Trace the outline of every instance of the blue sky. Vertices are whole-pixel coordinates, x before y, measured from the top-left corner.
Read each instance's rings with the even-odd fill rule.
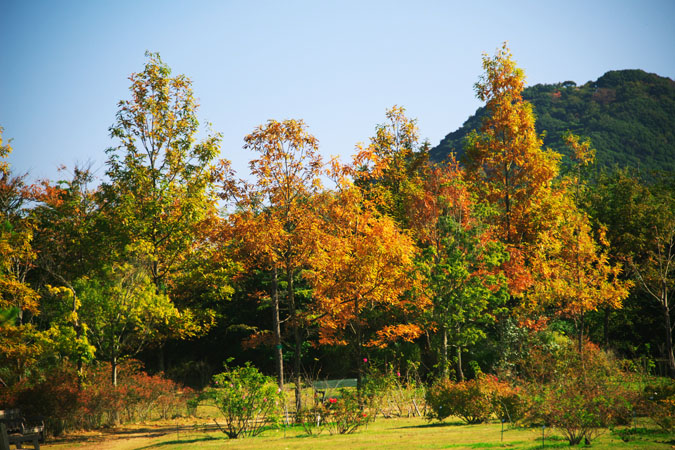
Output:
[[[320,141],[322,154],[350,157],[357,142],[366,142],[377,124],[383,122],[385,110],[395,104],[405,106],[409,116],[417,118],[421,135],[435,146],[445,134],[455,130],[480,105],[472,89],[481,72],[481,53],[491,53],[507,40],[517,62],[525,71],[529,84],[595,80],[608,70],[637,68],[675,79],[675,0],[655,1],[590,0],[582,1],[358,1],[196,1],[104,0],[78,1],[0,0],[0,126],[5,127],[4,138],[13,138],[14,151],[9,160],[16,173],[30,172],[30,178],[64,178],[55,170],[61,164],[71,167],[91,161],[99,176],[105,172],[105,149],[113,145],[107,130],[113,122],[119,100],[128,98],[129,74],[143,70],[145,50],[158,52],[175,73],[189,76],[201,105],[198,115],[202,123],[211,122],[213,130],[223,133],[222,156],[232,161],[236,170],[244,177],[251,154],[242,149],[243,137],[268,119],[302,118]]]

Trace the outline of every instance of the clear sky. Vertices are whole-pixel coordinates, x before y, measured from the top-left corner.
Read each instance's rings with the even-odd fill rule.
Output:
[[[182,73],[193,79],[193,89],[201,104],[198,115],[202,123],[211,122],[213,130],[223,133],[222,153],[244,177],[251,154],[242,149],[243,137],[268,119],[302,118],[320,141],[323,155],[352,155],[355,143],[367,141],[377,123],[383,123],[385,110],[396,104],[406,107],[409,116],[417,118],[421,135],[435,145],[479,107],[472,88],[481,73],[481,53],[492,53],[507,40],[517,62],[525,71],[529,84],[595,80],[608,70],[637,68],[675,79],[675,0],[493,1],[376,1],[280,0],[274,1],[28,0],[0,0],[0,126],[5,127],[4,138],[14,138],[10,161],[16,173],[30,172],[30,178],[58,179],[57,166],[91,162],[101,176],[105,171],[105,149],[113,145],[107,129],[113,124],[118,100],[128,98],[129,74],[143,70],[145,50],[159,52],[174,74]]]

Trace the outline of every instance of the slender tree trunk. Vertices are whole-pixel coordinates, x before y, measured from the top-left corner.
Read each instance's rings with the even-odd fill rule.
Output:
[[[117,362],[117,355],[113,352],[111,359],[111,382],[114,390],[117,386],[118,371]],[[119,415],[119,411],[115,408],[112,412],[112,420],[115,425],[119,424],[120,420]]]
[[[458,381],[464,381],[464,376],[462,368],[462,348],[461,346],[457,346],[457,377]]]
[[[448,333],[447,328],[443,325],[442,332],[442,339],[441,356],[442,372],[442,376],[445,380],[449,379],[448,351]]]
[[[301,359],[302,343],[300,333],[296,307],[294,294],[293,275],[293,271],[289,268],[287,271],[288,294],[289,304],[291,315],[291,321],[295,343],[294,368],[295,399],[296,407],[296,412],[301,410],[302,406],[302,401],[301,394],[302,390],[301,383]]]
[[[364,361],[363,350],[362,333],[361,324],[359,318],[359,298],[357,297],[354,302],[355,331],[356,333],[356,353],[357,359],[356,363],[357,369],[357,398],[359,405],[362,405],[363,377],[363,365]]]
[[[111,359],[111,382],[114,387],[118,386],[117,385],[117,375],[118,370],[117,363],[117,357],[114,353]]]
[[[582,353],[583,349],[583,336],[584,334],[585,316],[583,312],[581,312],[579,321],[578,340],[578,349],[579,353]]]
[[[609,331],[610,317],[611,309],[608,307],[604,309],[603,335],[604,345],[605,349],[609,349]]]
[[[665,297],[663,305],[664,319],[664,323],[666,330],[666,356],[668,360],[668,368],[670,378],[675,378],[675,357],[673,349],[672,334],[672,328],[670,316],[670,310],[667,301],[667,297]]]
[[[273,324],[275,340],[275,352],[274,350],[278,384],[280,389],[283,389],[284,381],[284,377],[283,358],[281,338],[279,305],[278,282],[278,270],[275,265],[273,272],[273,293],[272,297],[273,301]]]

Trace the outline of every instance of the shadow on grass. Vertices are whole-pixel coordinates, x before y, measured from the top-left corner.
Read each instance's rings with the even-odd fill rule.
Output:
[[[471,425],[460,421],[456,421],[454,422],[436,422],[427,424],[419,425],[415,425],[405,426],[394,428],[397,429],[417,429],[436,428],[455,427]],[[482,425],[481,423],[476,425]]]
[[[612,430],[612,434],[627,443],[634,442],[652,442],[667,445],[675,446],[675,439],[672,439],[673,434],[664,430],[656,428],[625,428],[619,429]]]
[[[514,448],[523,449],[522,445],[526,442],[522,441],[516,441],[518,442],[498,443],[484,443],[462,444],[449,444],[439,448],[464,448],[481,449],[504,448]]]
[[[138,448],[138,450],[157,448],[160,448],[165,446],[174,445],[191,444],[200,443],[208,441],[215,441],[224,440],[223,438],[219,438],[210,436],[206,436],[202,437],[185,439],[176,439],[162,442]]]

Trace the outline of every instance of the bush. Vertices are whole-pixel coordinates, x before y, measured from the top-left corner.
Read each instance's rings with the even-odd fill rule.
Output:
[[[426,418],[431,419],[443,420],[450,416],[458,416],[471,425],[487,421],[493,413],[501,420],[512,422],[520,419],[524,413],[525,403],[520,389],[512,386],[506,382],[498,380],[497,376],[481,374],[476,379],[462,382],[455,382],[448,380],[440,381],[427,390],[426,401],[429,408]]]
[[[112,387],[110,379],[110,365],[106,363],[87,370],[84,382],[81,401],[82,413],[81,420],[85,428],[94,428],[104,425],[110,425],[122,420],[129,422],[161,418],[166,419],[180,415],[188,410],[187,401],[196,394],[190,389],[183,387],[161,375],[149,375],[143,371],[140,362],[132,360],[120,365],[117,387]]]
[[[43,417],[48,433],[55,435],[59,435],[67,429],[77,425],[78,412],[81,399],[76,369],[69,365],[64,365],[45,372],[39,380],[25,380],[14,386],[15,397],[12,406],[20,408],[26,415]]]
[[[280,418],[280,404],[284,402],[283,392],[278,387],[274,379],[262,374],[248,363],[244,367],[229,368],[225,365],[226,371],[213,377],[213,387],[209,388],[203,392],[202,399],[211,399],[224,415],[225,423],[222,428],[216,421],[217,426],[230,438],[234,439],[240,437],[255,436],[261,433],[267,425],[276,424]]]
[[[186,408],[187,400],[194,395],[193,391],[182,387],[160,375],[151,376],[142,371],[139,362],[130,361],[121,365],[117,388],[111,385],[109,364],[87,367],[81,381],[78,375],[77,370],[73,365],[65,363],[60,366],[44,372],[39,378],[26,379],[6,390],[2,403],[7,407],[20,407],[27,415],[38,415],[44,418],[47,431],[51,434],[58,435],[69,429],[78,428],[90,429],[113,424],[122,419],[131,421],[170,417],[181,414]]]
[[[304,407],[296,413],[296,422],[302,426],[304,431],[309,435],[317,435],[321,434],[326,425],[325,419],[329,416],[329,412],[324,403],[317,401],[310,407]]]
[[[436,419],[441,421],[450,416],[458,416],[469,424],[475,424],[485,422],[490,416],[493,410],[493,406],[489,392],[484,389],[478,379],[461,382],[454,382],[450,380],[442,380],[432,385],[428,390],[425,398],[428,408],[427,416],[428,420]]]
[[[330,397],[324,401],[320,401],[316,398],[312,407],[307,407],[298,412],[297,416],[297,420],[303,427],[303,428],[308,435],[319,434],[326,428],[330,434],[349,434],[354,432],[360,427],[368,423],[373,420],[375,416],[374,412],[368,413],[366,408],[359,405],[358,397],[355,391],[343,388],[338,390],[338,395]]]
[[[325,404],[326,419],[325,417],[326,427],[331,434],[349,434],[354,432],[361,426],[365,425],[374,418],[375,414],[368,414],[359,404],[357,393],[355,391],[346,389],[340,389],[338,397],[332,397],[327,400]]]
[[[501,381],[494,375],[480,375],[479,382],[490,397],[493,414],[503,422],[508,422],[512,423],[517,422],[523,418],[526,410],[526,402],[525,395],[522,389],[507,382]]]
[[[385,417],[396,417],[421,415],[418,406],[424,398],[424,390],[414,378],[410,378],[402,377],[400,372],[395,372],[391,369],[383,374],[372,367],[367,373],[363,381],[362,395],[366,401],[368,408],[372,411],[375,416],[380,412]]]
[[[633,409],[634,396],[620,382],[620,373],[609,357],[593,344],[587,343],[580,354],[571,342],[559,359],[537,355],[540,364],[549,364],[549,370],[559,375],[545,384],[535,382],[530,385],[530,405],[529,418],[531,422],[557,428],[572,446],[584,440],[589,442],[597,436],[601,429],[612,425],[628,423]]]
[[[671,380],[664,380],[664,382],[647,385],[644,390],[644,398],[647,415],[660,427],[667,432],[671,432],[675,427],[675,381]]]

